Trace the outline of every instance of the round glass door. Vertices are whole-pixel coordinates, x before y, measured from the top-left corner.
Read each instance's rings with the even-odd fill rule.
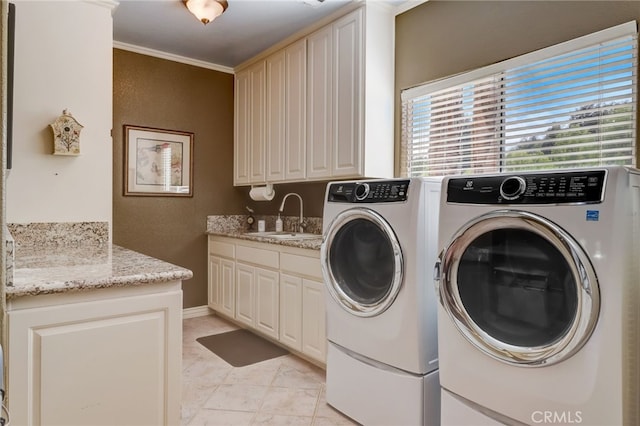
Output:
[[[403,260],[400,245],[391,227],[380,215],[369,209],[355,208],[341,212],[330,224],[321,248],[321,260],[323,273],[330,295],[345,309],[357,316],[373,316],[384,312],[394,301],[401,287],[403,274]]]
[[[503,210],[483,215],[470,223],[457,233],[440,257],[442,272],[439,290],[442,304],[462,334],[473,344],[488,355],[505,362],[531,366],[549,365],[567,358],[579,350],[591,334],[597,320],[599,309],[599,292],[595,273],[586,253],[574,239],[554,223],[532,213]]]

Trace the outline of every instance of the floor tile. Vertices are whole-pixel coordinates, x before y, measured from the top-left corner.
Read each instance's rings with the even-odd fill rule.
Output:
[[[182,407],[182,426],[245,425],[303,426],[318,425],[357,425],[353,421],[327,405],[325,395],[325,370],[293,354],[286,355],[243,367],[233,367],[196,341],[197,338],[238,329],[236,325],[218,316],[210,315],[183,320]]]
[[[217,387],[205,404],[204,408],[223,410],[248,411],[258,411],[265,395],[269,389],[267,386],[263,386],[236,384],[224,384]]]
[[[305,389],[294,389],[278,387],[271,387],[265,396],[264,401],[260,409],[260,413],[270,413],[297,416],[313,416],[319,395],[319,390]]]
[[[188,426],[237,426],[250,425],[252,420],[255,415],[253,412],[234,411],[226,410],[219,410],[203,409],[188,423]]]
[[[290,426],[311,426],[313,421],[313,417],[297,416],[287,416],[265,413],[258,413],[251,424],[256,425],[267,425]]]

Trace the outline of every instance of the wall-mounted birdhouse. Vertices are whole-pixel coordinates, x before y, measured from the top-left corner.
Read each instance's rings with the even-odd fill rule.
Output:
[[[83,127],[65,108],[62,115],[55,120],[50,126],[52,129],[54,136],[54,146],[53,155],[80,155],[80,133]]]

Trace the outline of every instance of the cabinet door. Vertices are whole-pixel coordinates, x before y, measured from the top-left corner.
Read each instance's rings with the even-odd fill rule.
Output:
[[[172,425],[180,423],[180,395],[182,332],[182,292],[178,289],[161,293],[108,298],[83,302],[16,310],[8,312],[8,387],[10,391],[9,409],[11,413],[11,423],[18,425],[95,425],[99,424],[142,425]]]
[[[310,35],[307,39],[307,58],[308,62],[307,77],[307,171],[307,178],[314,179],[331,176],[332,135],[333,93],[332,87],[333,73],[333,41],[332,26],[328,26]]]
[[[249,73],[247,69],[236,74],[235,79],[235,120],[234,155],[234,185],[240,185],[249,183],[249,159],[250,137],[250,89]]]
[[[254,268],[248,265],[237,263],[236,266],[236,278],[235,282],[236,290],[236,300],[235,319],[245,324],[253,327],[255,315],[255,304],[254,300],[255,296],[254,289]]]
[[[285,65],[286,75],[286,88],[285,92],[286,100],[286,144],[285,179],[290,180],[305,179],[306,157],[306,64],[307,58],[306,39],[302,39],[286,48],[284,52],[286,61]]]
[[[216,256],[209,255],[208,282],[208,306],[212,309],[216,311],[220,310],[221,304],[222,282],[221,283],[222,270],[221,265],[222,259]]]
[[[261,183],[265,182],[266,176],[265,166],[266,162],[265,156],[266,152],[265,112],[266,108],[266,65],[265,61],[261,61],[249,67],[250,95],[250,100],[249,105],[250,110],[249,133],[249,157],[250,161],[249,174],[249,179],[250,183]]]
[[[306,279],[302,279],[302,352],[322,362],[326,362],[326,330],[325,319],[324,288],[323,283]]]
[[[235,265],[234,261],[227,259],[221,259],[220,266],[220,273],[219,277],[220,287],[219,312],[220,312],[232,318],[234,317],[235,309],[235,287],[234,283],[235,275]]]
[[[232,260],[221,258],[217,256],[210,255],[209,259],[208,294],[208,305],[211,309],[224,314],[230,317],[234,317],[235,306],[234,277],[235,264]]]
[[[362,175],[362,144],[364,83],[362,66],[364,49],[363,44],[362,8],[334,22],[333,26],[334,70],[333,93],[334,98],[333,121],[333,138],[332,177]]]
[[[255,322],[256,329],[265,334],[276,339],[279,337],[279,276],[278,272],[255,267],[255,291],[256,295]]]
[[[302,278],[280,272],[280,342],[298,351],[302,351],[302,341],[301,337],[302,329]]]
[[[271,182],[284,180],[285,176],[285,145],[286,131],[285,129],[287,117],[285,110],[286,102],[285,52],[281,50],[266,58],[266,71],[267,75],[266,94],[267,101],[266,118],[266,158],[267,162],[266,181]]]

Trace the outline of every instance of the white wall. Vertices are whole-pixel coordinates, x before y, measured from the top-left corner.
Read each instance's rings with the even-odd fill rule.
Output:
[[[16,4],[13,157],[13,167],[7,179],[7,223],[49,222],[108,221],[111,226],[112,208],[112,142],[111,138],[112,116],[112,9],[117,3],[107,0],[79,1],[50,1],[14,0]],[[80,157],[53,156],[53,134],[49,126],[66,108],[83,127],[80,138]]]

